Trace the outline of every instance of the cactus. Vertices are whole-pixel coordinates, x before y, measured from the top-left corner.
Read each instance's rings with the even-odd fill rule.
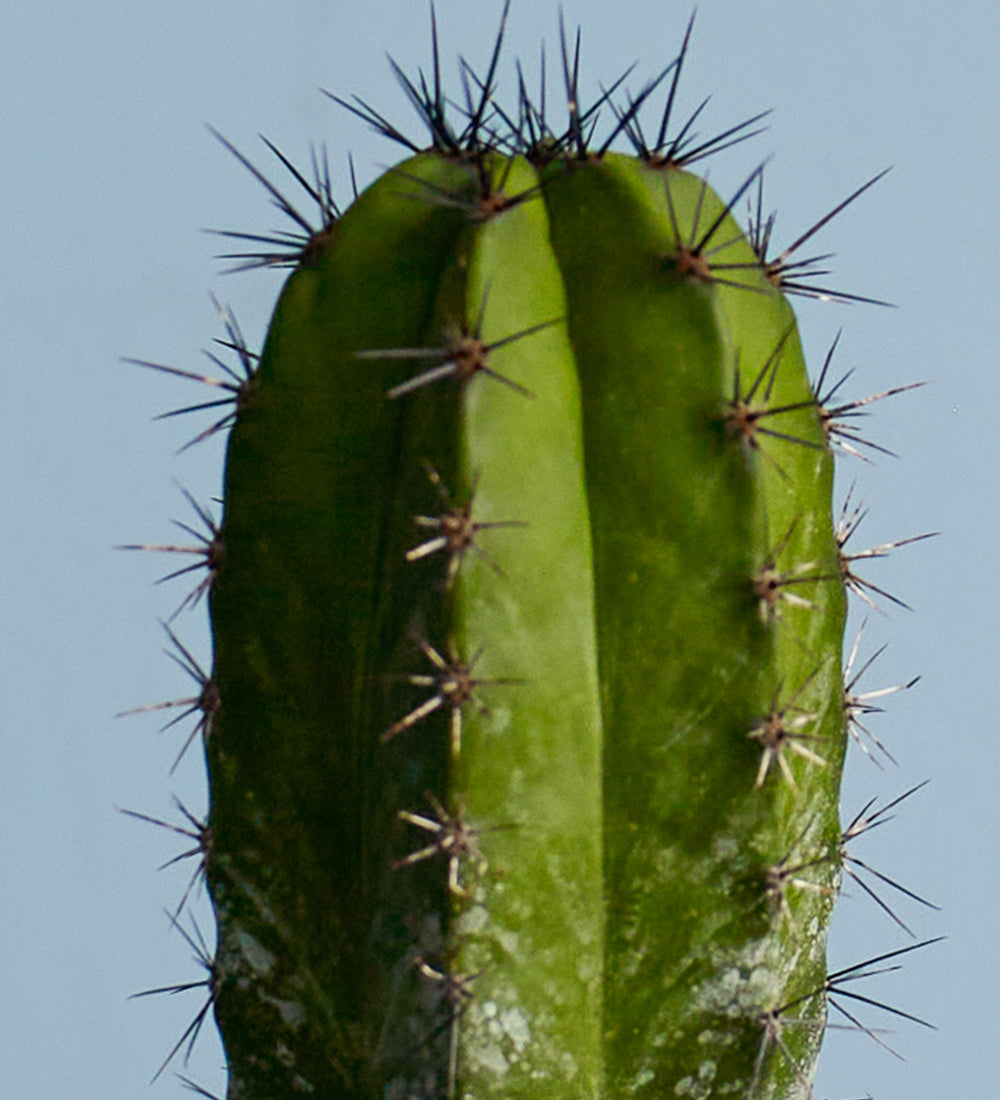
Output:
[[[192,942],[208,971],[208,1001],[173,1056],[213,1008],[225,1043],[232,1099],[304,1095],[395,1100],[808,1096],[830,998],[859,972],[827,973],[826,934],[845,859],[837,796],[847,743],[867,705],[841,671],[847,589],[862,587],[832,513],[833,447],[865,443],[847,423],[862,403],[837,406],[810,384],[789,295],[851,297],[817,287],[786,254],[768,259],[769,221],[741,230],[733,213],[762,177],[758,168],[728,202],[689,170],[695,161],[749,136],[760,115],[700,145],[669,117],[686,50],[625,106],[613,103],[618,84],[587,109],[578,100],[578,49],[562,48],[569,120],[557,131],[522,83],[516,112],[504,112],[494,92],[504,22],[485,75],[466,74],[466,107],[447,109],[436,61],[433,81],[400,79],[431,133],[424,149],[359,100],[344,104],[411,153],[340,211],[320,165],[314,181],[291,169],[321,208],[315,227],[233,146],[304,232],[269,238],[269,251],[232,254],[241,266],[291,266],[258,360],[227,313],[227,343],[241,358],[216,406],[233,406],[204,433],[229,428],[223,522],[194,505],[207,530],[195,547],[140,547],[193,552],[207,573],[185,605],[208,593],[215,654],[207,676],[170,632],[200,693],[188,700],[209,765],[210,819],[181,831],[197,840],[219,925],[216,952]],[[659,94],[667,101],[655,141],[646,140],[639,112]],[[598,110],[614,116],[610,137],[594,140]]]

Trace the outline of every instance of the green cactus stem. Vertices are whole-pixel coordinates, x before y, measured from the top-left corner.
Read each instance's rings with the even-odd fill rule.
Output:
[[[210,593],[220,705],[209,742],[214,845],[209,871],[220,927],[216,1008],[237,1096],[291,1095],[296,1087],[332,1096],[655,1096],[682,1087],[779,1096],[808,1073],[822,1027],[822,998],[804,1007],[813,1024],[778,1039],[771,1014],[823,981],[829,874],[791,898],[773,876],[794,842],[810,850],[840,837],[835,808],[844,737],[839,657],[844,608],[830,514],[831,462],[789,311],[720,200],[697,178],[614,153],[580,163],[558,155],[541,167],[476,148],[461,158],[433,151],[412,158],[364,192],[286,284],[261,359],[257,392],[233,428],[226,468],[225,563]],[[712,265],[746,263],[734,287]]]
[[[432,136],[426,150],[358,100],[346,105],[411,153],[340,210],[323,167],[305,185],[322,215],[314,227],[227,141],[296,222],[297,233],[269,240],[272,251],[232,253],[239,266],[291,266],[259,358],[248,352],[231,314],[222,315],[243,369],[221,382],[147,362],[142,365],[226,387],[221,399],[194,408],[232,407],[206,433],[229,427],[223,521],[185,551],[205,558],[215,657],[210,679],[189,660],[206,706],[200,723],[210,776],[210,817],[197,825],[220,934],[207,985],[227,1053],[230,1100],[302,1096],[359,1100],[591,1100],[732,1097],[772,1100],[808,1096],[830,996],[853,972],[827,976],[825,938],[845,856],[837,802],[848,732],[864,702],[840,671],[847,586],[858,583],[831,512],[834,443],[865,444],[844,421],[862,402],[834,407],[810,386],[789,294],[856,298],[819,288],[790,256],[812,233],[771,259],[758,170],[725,202],[689,166],[750,134],[759,115],[707,142],[667,134],[684,53],[636,97],[614,106],[618,84],[587,109],[578,97],[578,54],[562,44],[569,122],[557,133],[522,85],[516,112],[504,111],[494,93],[502,30],[485,76],[474,77],[456,128],[439,84],[401,78]],[[641,130],[639,112],[666,82],[666,109],[654,141]],[[757,184],[758,211],[748,235],[732,213]],[[592,139],[599,109],[616,119],[603,145]],[[610,151],[616,137],[630,141],[632,154]]]

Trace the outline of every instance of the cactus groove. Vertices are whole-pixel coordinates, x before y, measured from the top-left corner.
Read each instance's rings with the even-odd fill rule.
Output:
[[[855,299],[805,283],[791,249],[769,260],[758,169],[727,202],[689,170],[692,162],[749,136],[760,115],[701,145],[667,131],[685,51],[626,106],[612,104],[618,84],[587,109],[578,98],[578,52],[561,43],[569,122],[558,134],[521,84],[516,113],[504,112],[494,94],[503,23],[488,70],[468,79],[465,111],[446,106],[436,65],[432,84],[398,74],[431,134],[424,149],[359,100],[344,105],[411,152],[341,210],[319,165],[314,183],[292,168],[321,211],[314,227],[225,139],[298,226],[265,252],[229,254],[242,267],[291,266],[259,357],[249,352],[229,311],[221,315],[241,369],[222,381],[140,360],[135,363],[224,388],[228,396],[173,412],[233,406],[204,433],[229,429],[222,523],[187,497],[208,529],[197,546],[129,545],[198,554],[207,574],[182,607],[208,592],[215,651],[209,678],[167,628],[201,694],[163,706],[188,705],[209,764],[210,810],[206,823],[190,818],[219,924],[206,984],[227,1052],[230,1100],[300,1096],[362,1100],[590,1100],[808,1097],[829,1001],[855,968],[828,977],[825,940],[850,838],[874,823],[862,815],[842,834],[837,804],[846,745],[881,692],[856,694],[840,668],[848,588],[866,596],[832,512],[833,446],[869,445],[845,420],[866,402],[829,406],[837,387],[811,386],[788,293]],[[657,141],[643,135],[638,113],[667,84]],[[757,183],[757,219],[745,234],[733,212]],[[616,120],[607,142],[592,139],[599,110]]]

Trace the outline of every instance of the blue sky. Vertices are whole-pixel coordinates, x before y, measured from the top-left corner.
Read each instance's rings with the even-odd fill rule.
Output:
[[[218,495],[222,453],[218,438],[178,455],[192,424],[151,418],[193,397],[184,384],[121,363],[129,355],[198,370],[219,327],[209,291],[232,305],[252,348],[259,345],[281,278],[272,272],[222,276],[207,227],[264,230],[281,226],[262,191],[204,128],[209,122],[262,164],[261,132],[303,164],[311,142],[327,143],[338,196],[348,199],[347,151],[364,183],[397,152],[319,92],[358,93],[395,118],[410,118],[383,56],[387,50],[409,71],[429,59],[425,0],[382,0],[377,9],[307,0],[167,4],[7,0],[0,16],[2,343],[5,397],[0,409],[2,662],[0,812],[5,880],[0,909],[7,1093],[35,1099],[189,1095],[169,1070],[150,1088],[148,1081],[200,1006],[200,992],[128,1002],[130,992],[202,977],[164,913],[185,886],[191,864],[155,871],[180,849],[166,832],[120,815],[117,806],[175,820],[174,794],[197,816],[205,811],[204,779],[194,753],[168,778],[183,732],[160,733],[156,715],[115,720],[118,710],[188,695],[192,685],[162,653],[163,628],[185,589],[154,583],[163,562],[112,550],[116,543],[174,538],[171,519],[191,519],[177,482],[203,502]],[[995,667],[997,495],[995,234],[985,225],[998,164],[1000,8],[970,1],[916,8],[910,3],[707,0],[700,4],[682,94],[688,111],[710,92],[706,130],[774,107],[767,132],[712,163],[711,180],[724,193],[768,154],[767,203],[778,210],[777,239],[786,242],[884,166],[893,171],[818,236],[815,251],[835,251],[835,286],[893,301],[897,309],[804,302],[798,312],[814,372],[841,326],[837,358],[853,397],[924,379],[934,383],[874,407],[869,434],[901,458],[841,463],[838,502],[852,483],[869,508],[858,549],[939,529],[943,536],[902,548],[864,573],[915,607],[868,615],[863,654],[889,644],[863,686],[877,688],[923,678],[890,700],[872,727],[900,763],[881,770],[853,752],[844,795],[847,820],[872,796],[884,802],[931,778],[857,853],[944,909],[939,915],[903,900],[898,910],[921,938],[948,935],[869,991],[938,1024],[937,1033],[899,1022],[889,1040],[907,1059],[902,1063],[858,1033],[830,1033],[816,1094],[829,1100],[997,1096],[995,994],[1000,958],[993,917],[1000,895],[993,843],[998,827]],[[688,3],[584,0],[564,5],[567,24],[583,26],[583,80],[591,93],[638,59],[635,87],[674,56],[691,10]],[[842,900],[830,952],[834,968],[907,944],[906,937],[863,896]],[[500,4],[437,0],[445,60],[487,58]],[[518,55],[534,66],[540,37],[556,45],[556,5],[513,0],[505,76]],[[208,1024],[186,1071],[209,1090],[222,1093],[221,1054]],[[203,608],[174,622],[196,659],[210,663]],[[198,920],[209,938],[212,924],[203,902]]]

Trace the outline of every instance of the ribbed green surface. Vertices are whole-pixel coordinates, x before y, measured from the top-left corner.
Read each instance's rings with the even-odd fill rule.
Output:
[[[785,907],[767,893],[767,873],[796,849],[828,848],[838,834],[836,803],[844,739],[839,659],[844,609],[830,519],[831,461],[810,394],[790,308],[753,267],[738,274],[757,290],[724,287],[678,270],[676,233],[711,224],[722,205],[695,177],[610,154],[595,163],[549,164],[540,179],[526,162],[490,168],[508,196],[531,196],[489,217],[475,207],[472,171],[429,152],[381,178],[340,220],[326,250],[291,277],[277,308],[261,361],[259,392],[234,427],[226,467],[226,562],[211,592],[220,709],[209,742],[214,840],[210,878],[220,926],[218,1016],[230,1064],[232,1098],[303,1095],[401,1100],[752,1096],[769,1099],[803,1094],[822,1028],[785,1027],[780,1045],[766,1041],[761,1017],[823,984],[828,894],[789,889]],[[450,358],[430,353],[464,337],[499,345],[472,378],[436,377],[396,395],[395,387]],[[471,498],[474,547],[410,553],[442,534],[441,517]],[[793,744],[825,759],[824,766],[782,746],[763,775],[761,725],[781,711]],[[754,263],[751,250],[728,215],[714,240],[735,241],[712,261]],[[753,434],[735,432],[734,395],[756,411],[797,406],[759,419]],[[472,850],[459,854],[447,829],[459,821]],[[795,1007],[799,1019],[822,1016],[821,998]],[[753,382],[780,345],[776,370]],[[802,442],[760,434],[765,426]]]

